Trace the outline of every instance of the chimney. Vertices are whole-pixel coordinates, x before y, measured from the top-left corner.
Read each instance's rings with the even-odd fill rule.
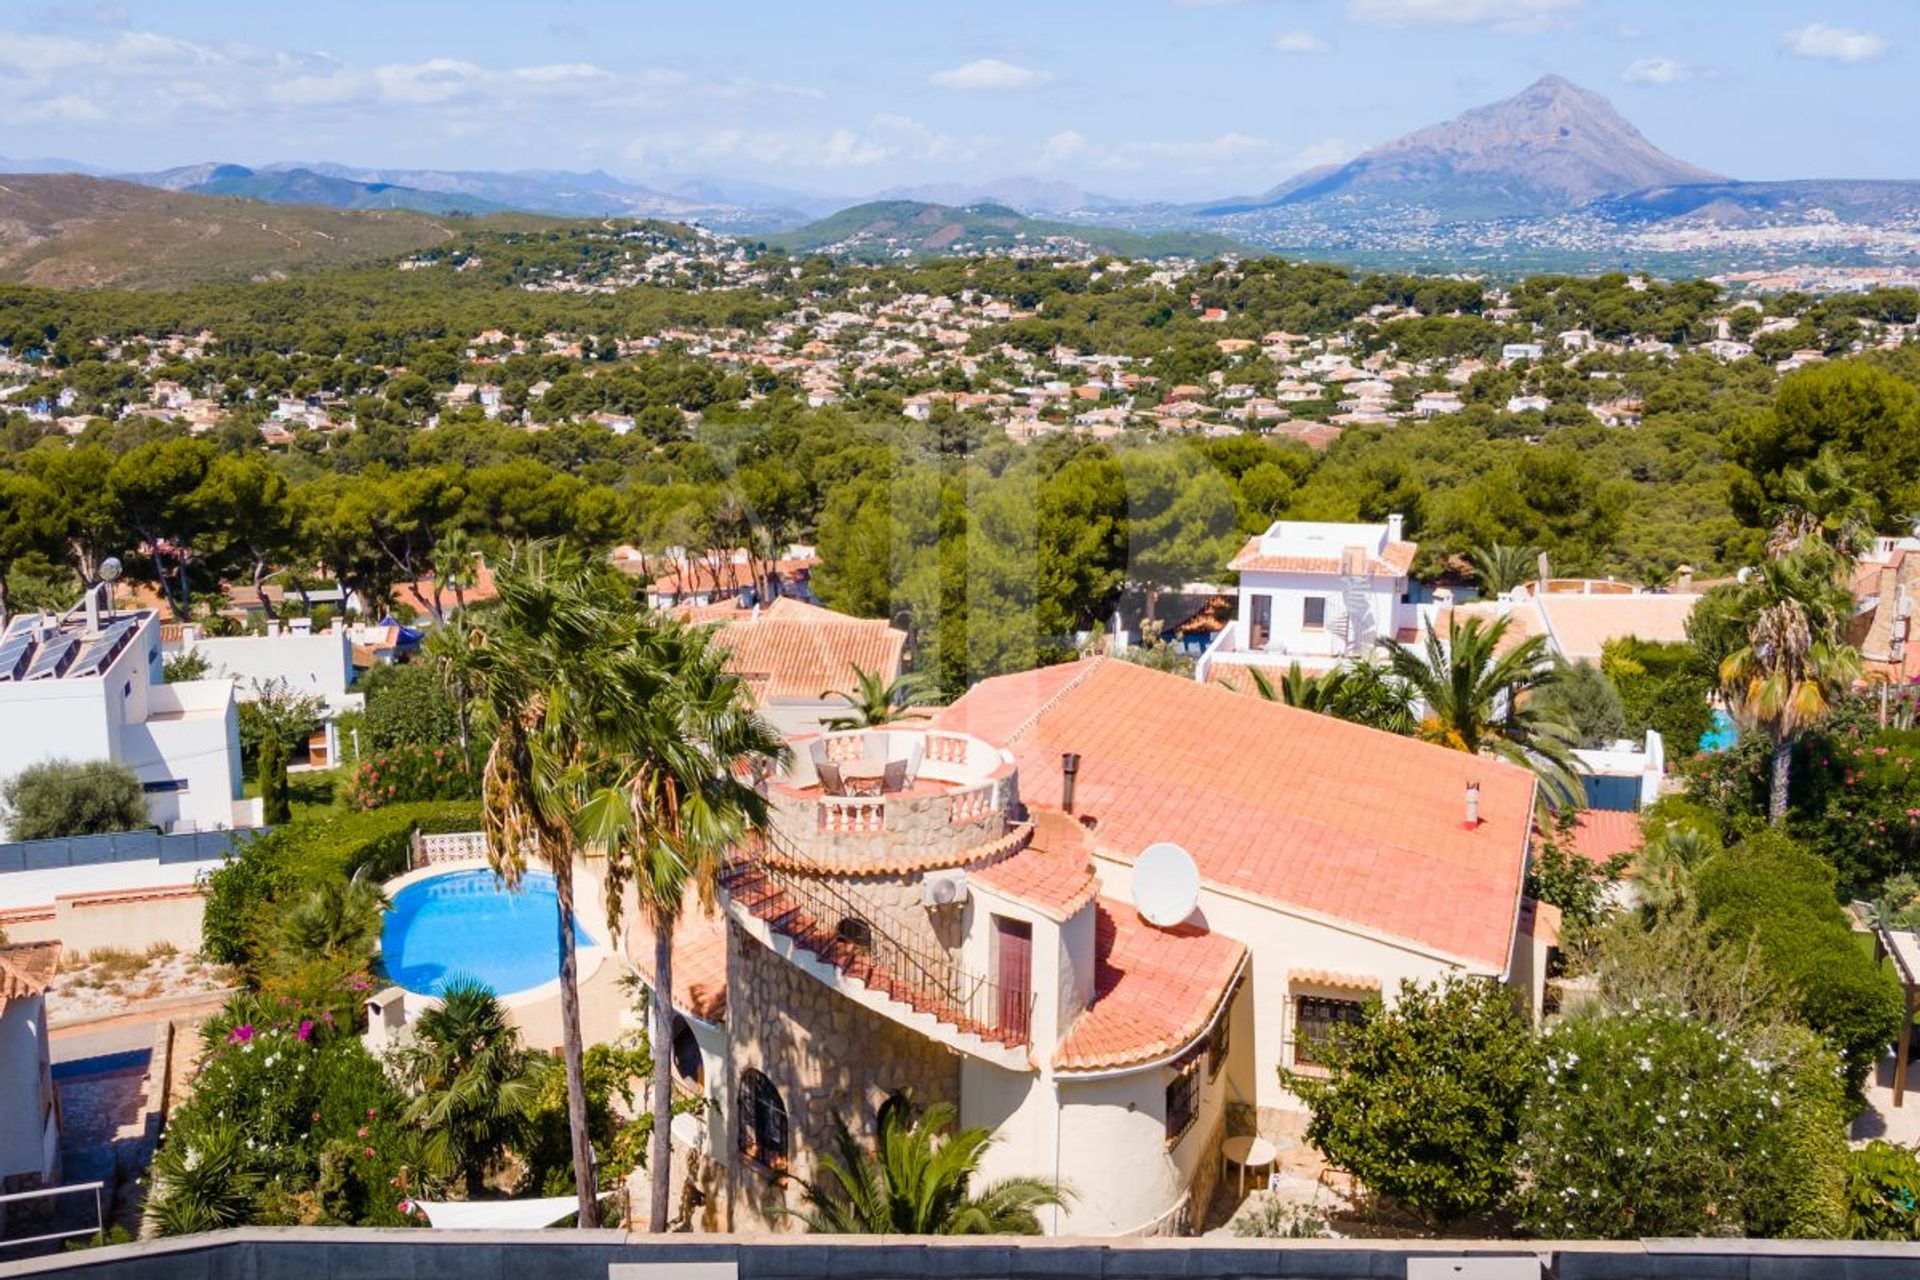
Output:
[[[1691,565],[1679,565],[1676,571],[1676,592],[1683,594],[1687,594],[1692,592],[1694,570]]]
[[[1476,829],[1480,824],[1479,802],[1480,798],[1480,783],[1476,780],[1467,782],[1465,790],[1465,826],[1469,829]]]
[[[100,631],[99,584],[92,584],[87,587],[84,594],[84,600],[86,623],[86,635],[90,637],[98,635]]]
[[[1403,541],[1404,523],[1403,515],[1397,513],[1387,516],[1387,540],[1390,543]]]
[[[1080,763],[1079,753],[1065,752],[1061,755],[1062,779],[1062,806],[1065,812],[1070,815],[1074,813],[1074,805],[1077,773]]]

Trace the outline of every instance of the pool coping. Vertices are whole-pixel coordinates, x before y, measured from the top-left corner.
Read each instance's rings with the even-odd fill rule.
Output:
[[[434,864],[408,872],[383,882],[382,889],[390,898],[410,886],[440,876],[480,870],[493,870],[486,858],[463,858]],[[496,998],[509,1011],[531,1007],[560,997],[560,978],[556,977],[540,985],[506,995],[496,994]],[[587,946],[576,948],[576,987],[584,986],[615,953],[613,948],[597,941]],[[407,987],[388,974],[387,983],[405,992],[408,999],[437,1003],[442,999],[440,995]],[[580,902],[576,899],[574,910],[576,928],[580,927]],[[596,936],[607,936],[606,922],[602,920]]]

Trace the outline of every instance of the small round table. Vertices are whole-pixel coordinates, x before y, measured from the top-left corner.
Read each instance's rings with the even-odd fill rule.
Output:
[[[1224,1177],[1228,1165],[1237,1164],[1240,1170],[1239,1195],[1244,1198],[1246,1176],[1249,1170],[1270,1171],[1277,1157],[1277,1151],[1273,1143],[1264,1138],[1256,1136],[1235,1136],[1225,1140],[1222,1149],[1222,1176]]]

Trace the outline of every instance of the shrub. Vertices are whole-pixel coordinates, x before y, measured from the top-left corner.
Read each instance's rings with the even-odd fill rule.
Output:
[[[152,827],[140,779],[128,767],[106,760],[82,762],[51,760],[30,766],[0,786],[0,800],[4,801],[7,835],[12,840],[29,840],[112,833]]]
[[[279,826],[291,821],[291,800],[287,766],[287,747],[277,734],[269,734],[262,740],[257,757],[257,775],[262,803],[262,822],[268,826]]]
[[[1600,666],[1619,695],[1628,734],[1638,739],[1650,728],[1662,734],[1670,759],[1685,759],[1696,752],[1701,738],[1713,724],[1708,697],[1715,679],[1693,644],[1674,642],[1664,643],[1625,637],[1605,642]]]
[[[154,1212],[165,1233],[244,1223],[403,1225],[413,1220],[399,1189],[411,1154],[410,1135],[398,1124],[404,1101],[377,1059],[323,1010],[246,995],[237,997],[202,1029],[205,1050],[188,1101],[176,1110],[154,1167]]]
[[[1847,1164],[1847,1238],[1861,1240],[1920,1240],[1920,1156],[1910,1149],[1877,1140],[1849,1153]]]
[[[480,823],[478,806],[470,803],[398,805],[368,813],[346,813],[310,820],[299,820],[250,842],[235,856],[231,856],[207,879],[203,947],[215,961],[255,969],[262,960],[275,908],[307,889],[345,880],[364,867],[370,877],[383,881],[406,868],[411,836],[416,829],[428,833],[478,830]]]
[[[479,791],[478,773],[455,746],[402,743],[365,760],[350,774],[346,795],[348,808],[370,810],[393,805],[478,798]]]
[[[1544,1035],[1545,1070],[1526,1108],[1520,1160],[1523,1190],[1514,1205],[1529,1232],[1548,1237],[1621,1239],[1645,1237],[1786,1233],[1829,1234],[1839,1229],[1837,1186],[1845,1148],[1831,1053],[1806,1038],[1790,1038],[1770,1057],[1732,1030],[1710,1024],[1674,1007],[1656,1004],[1612,1013],[1584,1012],[1555,1025]]]
[[[1843,1056],[1849,1088],[1857,1095],[1875,1063],[1896,1034],[1904,1005],[1896,982],[1859,947],[1835,896],[1835,873],[1830,866],[1778,832],[1759,833],[1708,860],[1694,876],[1695,891],[1702,914],[1717,939],[1742,945],[1752,938],[1773,976],[1790,990],[1794,1012],[1804,1024],[1826,1037]]]
[[[360,681],[367,698],[365,714],[366,750],[381,751],[405,745],[436,746],[456,741],[459,733],[457,709],[439,673],[426,663],[408,663],[376,668]]]
[[[1512,1184],[1521,1113],[1539,1061],[1535,1041],[1510,992],[1492,982],[1454,978],[1443,985],[1404,984],[1394,1008],[1374,1007],[1361,1024],[1337,1032],[1328,1051],[1329,1075],[1325,1080],[1286,1073],[1286,1083],[1313,1109],[1306,1139],[1335,1165],[1353,1174],[1374,1192],[1391,1197],[1440,1224],[1489,1210],[1500,1203]]]
[[[1886,730],[1861,737],[1824,735],[1809,754],[1804,802],[1792,826],[1793,833],[1837,868],[1842,886],[1852,895],[1875,898],[1890,879],[1920,871],[1920,730]]]

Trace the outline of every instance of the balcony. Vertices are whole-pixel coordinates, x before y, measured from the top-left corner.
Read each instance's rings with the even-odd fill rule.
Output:
[[[1008,835],[1007,813],[1016,796],[1016,774],[1010,754],[968,735],[907,727],[887,727],[796,738],[793,764],[768,781],[768,794],[781,846],[795,851],[796,858],[842,873],[921,870],[960,864],[977,857]]]

